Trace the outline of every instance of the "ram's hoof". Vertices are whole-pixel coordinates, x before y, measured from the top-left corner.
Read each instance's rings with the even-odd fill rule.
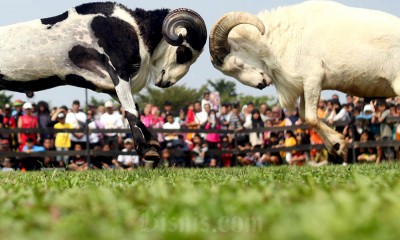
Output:
[[[161,147],[160,143],[156,140],[150,140],[148,143],[151,147],[157,149],[155,150],[160,150],[161,148]]]
[[[143,156],[145,160],[150,161],[156,161],[160,160],[160,156],[158,152],[158,151],[154,150],[156,149],[151,148],[149,149],[148,150],[144,152]]]

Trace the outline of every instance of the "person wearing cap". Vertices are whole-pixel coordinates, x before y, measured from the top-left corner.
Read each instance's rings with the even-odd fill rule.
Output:
[[[23,109],[23,107],[22,107],[24,103],[23,103],[21,99],[20,101],[19,99],[15,101],[14,100],[13,105],[14,109],[11,114],[14,118],[17,123],[19,118],[19,117],[23,115],[24,114]]]
[[[24,158],[21,160],[22,168],[26,170],[35,170],[40,169],[41,165],[42,164],[38,164],[44,161],[42,157],[33,156],[29,156],[29,157]],[[39,152],[45,152],[45,148],[42,146],[36,145],[35,142],[36,140],[32,138],[28,138],[23,148],[22,147],[22,152],[30,154],[30,153]]]
[[[105,104],[106,112],[100,117],[100,121],[103,125],[105,130],[106,129],[119,129],[123,128],[123,123],[121,114],[118,111],[114,111],[114,107],[112,102],[108,100]],[[104,136],[104,144],[108,144],[111,146],[111,150],[118,150],[119,148],[119,143],[122,143],[122,137],[118,134],[114,132],[110,132],[112,133],[105,133]]]
[[[18,122],[18,128],[33,129],[37,129],[38,127],[38,123],[37,119],[33,114],[33,108],[31,103],[27,102],[23,104],[23,109],[25,113],[25,114],[19,117]],[[22,151],[22,150],[25,145],[28,138],[32,139],[34,144],[39,140],[40,140],[40,134],[38,133],[19,133],[18,136],[19,150]]]
[[[131,153],[131,155],[119,155],[117,159],[117,165],[120,169],[124,169],[131,170],[139,166],[140,159],[135,149],[134,148],[134,144],[132,139],[130,138],[128,138],[124,140],[124,148],[122,151],[122,152],[127,153]]]
[[[80,104],[79,100],[74,100],[73,102],[71,111],[67,113],[65,122],[68,123],[72,124],[73,128],[76,129],[83,129],[86,127],[87,115],[83,112],[80,109]],[[80,144],[84,150],[86,148],[86,144],[85,144],[87,139],[85,134],[82,130],[82,132],[72,133],[70,134],[71,144],[71,150],[74,149],[74,145],[76,144]]]
[[[71,148],[71,144],[70,133],[60,132],[59,132],[55,134],[55,140],[54,144],[56,148],[56,150],[60,152],[67,151]],[[57,116],[58,123],[54,124],[54,129],[59,129],[57,130],[66,129],[72,129],[75,127],[70,123],[66,123],[66,114],[63,112],[59,112]],[[63,156],[59,155],[55,158],[58,163],[60,167],[64,167],[68,162],[69,156],[65,155]]]

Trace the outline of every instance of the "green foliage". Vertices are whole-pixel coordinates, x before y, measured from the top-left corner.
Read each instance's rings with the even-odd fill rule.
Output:
[[[241,94],[238,97],[238,101],[240,102],[242,106],[247,103],[252,102],[256,105],[254,106],[258,106],[262,103],[266,103],[269,107],[275,106],[278,104],[278,100],[275,97],[271,96],[257,96]]]
[[[0,108],[2,108],[5,104],[9,103],[7,104],[11,104],[11,97],[12,99],[13,95],[7,95],[5,91],[0,91]]]
[[[136,95],[135,98],[136,101],[139,105],[142,110],[146,103],[151,103],[157,106],[162,107],[165,101],[171,101],[173,105],[173,109],[177,110],[182,108],[186,108],[189,104],[202,99],[203,93],[207,91],[207,87],[205,84],[198,89],[187,87],[184,85],[178,85],[169,88],[163,89],[159,88],[147,87],[145,91]]]
[[[256,96],[244,94],[236,94],[236,83],[222,78],[221,79],[211,80],[207,81],[208,85],[212,88],[212,91],[216,91],[220,93],[221,101],[222,103],[227,102],[233,103],[234,102],[239,101],[242,106],[247,103],[252,102],[258,107],[261,103],[265,103],[271,107],[277,105],[279,101],[275,97],[271,96]]]
[[[236,83],[231,81],[226,80],[222,78],[223,79],[211,80],[207,80],[207,84],[211,86],[213,91],[219,92],[221,100],[221,103],[229,102],[233,102],[236,101],[237,94],[236,91]]]
[[[382,164],[376,165],[330,166],[317,168],[311,167],[288,167],[209,169],[160,169],[152,170],[136,169],[132,171],[46,172],[12,173],[0,173],[0,239],[208,239],[388,239],[397,239],[400,234],[398,223],[400,216],[400,164]]]

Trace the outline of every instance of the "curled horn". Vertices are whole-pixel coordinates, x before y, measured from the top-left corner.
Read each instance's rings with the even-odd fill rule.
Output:
[[[228,36],[231,30],[235,27],[241,24],[249,24],[255,26],[263,35],[265,32],[265,27],[259,18],[251,14],[243,12],[231,12],[221,17],[213,27],[210,34],[209,44],[211,59],[214,65],[219,66],[223,64],[225,58],[230,52],[230,47],[228,43]]]
[[[197,13],[189,9],[180,8],[170,12],[165,18],[163,23],[162,32],[165,39],[168,43],[174,46],[180,46],[185,39],[192,48],[198,51],[202,50],[207,40],[207,31],[205,23],[201,16]],[[182,28],[186,29],[186,35],[179,34],[179,30]]]

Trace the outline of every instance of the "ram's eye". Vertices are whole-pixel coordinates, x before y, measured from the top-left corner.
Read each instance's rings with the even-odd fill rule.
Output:
[[[177,57],[177,63],[179,64],[183,64],[189,61],[193,58],[193,56],[192,51],[187,47],[182,45],[178,47],[176,51]]]

